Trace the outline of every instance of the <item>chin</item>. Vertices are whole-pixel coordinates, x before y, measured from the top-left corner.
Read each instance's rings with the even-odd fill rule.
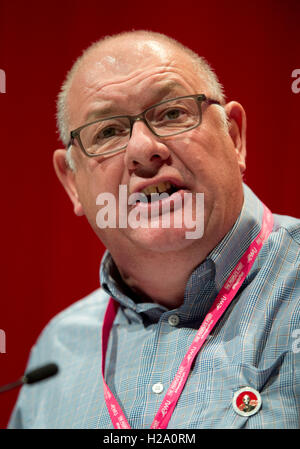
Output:
[[[159,252],[163,253],[173,251],[178,251],[187,248],[192,245],[197,241],[194,239],[186,239],[186,233],[192,230],[181,228],[154,228],[156,229],[148,228],[139,228],[137,229],[131,229],[128,235],[129,240],[136,246],[145,250]]]

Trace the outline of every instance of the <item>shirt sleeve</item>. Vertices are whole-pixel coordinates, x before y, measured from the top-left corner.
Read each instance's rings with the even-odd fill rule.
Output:
[[[24,429],[29,427],[28,424],[33,411],[34,407],[33,401],[30,400],[28,396],[28,390],[32,387],[24,385],[21,389],[14,407],[8,423],[7,429]],[[39,366],[41,364],[40,360],[38,353],[38,349],[37,345],[34,345],[31,350],[25,372]]]

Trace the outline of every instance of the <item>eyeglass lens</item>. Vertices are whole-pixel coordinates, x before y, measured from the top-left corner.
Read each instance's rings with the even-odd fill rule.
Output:
[[[198,125],[200,120],[199,108],[196,100],[192,98],[183,98],[179,99],[174,99],[154,106],[150,108],[145,112],[144,117],[152,131],[156,134],[162,137],[177,134],[185,131]],[[80,133],[80,138],[85,151],[90,154],[104,154],[107,152],[117,151],[127,146],[130,138],[131,125],[129,117],[125,117],[108,118],[89,125],[82,129]]]

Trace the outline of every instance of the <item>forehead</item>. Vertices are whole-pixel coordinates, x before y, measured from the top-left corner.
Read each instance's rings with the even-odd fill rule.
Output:
[[[111,107],[122,106],[122,102],[130,108],[130,98],[134,101],[144,101],[147,108],[147,102],[160,100],[159,95],[167,94],[168,90],[179,95],[184,95],[190,93],[198,93],[195,86],[200,83],[200,77],[196,72],[192,59],[183,51],[168,43],[149,38],[130,38],[117,39],[102,43],[100,47],[95,48],[84,57],[77,72],[75,73],[68,97],[70,121],[75,126],[80,126],[86,119],[93,109],[101,108],[108,111]],[[135,109],[132,113],[139,113]],[[176,86],[182,88],[176,90]]]
[[[89,85],[100,78],[104,81],[108,81],[113,77],[125,77],[130,75],[139,70],[144,70],[153,66],[171,66],[175,65],[185,67],[188,63],[189,69],[193,69],[193,65],[191,59],[181,50],[170,43],[148,38],[132,37],[126,38],[113,39],[103,43],[98,47],[89,52],[81,65],[77,75]]]

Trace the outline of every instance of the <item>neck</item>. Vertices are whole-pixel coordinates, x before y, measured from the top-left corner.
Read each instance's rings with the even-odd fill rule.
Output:
[[[150,302],[158,303],[170,309],[176,308],[183,304],[185,287],[189,277],[194,268],[199,264],[197,263],[192,267],[187,264],[184,269],[182,266],[183,259],[181,259],[180,266],[176,263],[175,257],[161,257],[156,261],[154,257],[150,262],[147,258],[143,261],[139,258],[139,266],[127,266],[126,270],[121,270],[121,275],[125,283],[133,290],[140,300]],[[143,264],[143,270],[140,269],[140,264]]]
[[[190,276],[197,266],[203,262],[212,248],[200,248],[196,245],[191,248],[179,251],[175,251],[163,253],[139,251],[129,251],[130,257],[124,258],[124,252],[114,251],[110,252],[117,266],[121,276],[126,285],[132,290],[139,301],[156,302],[170,309],[179,307],[184,302],[184,294],[186,285]]]

